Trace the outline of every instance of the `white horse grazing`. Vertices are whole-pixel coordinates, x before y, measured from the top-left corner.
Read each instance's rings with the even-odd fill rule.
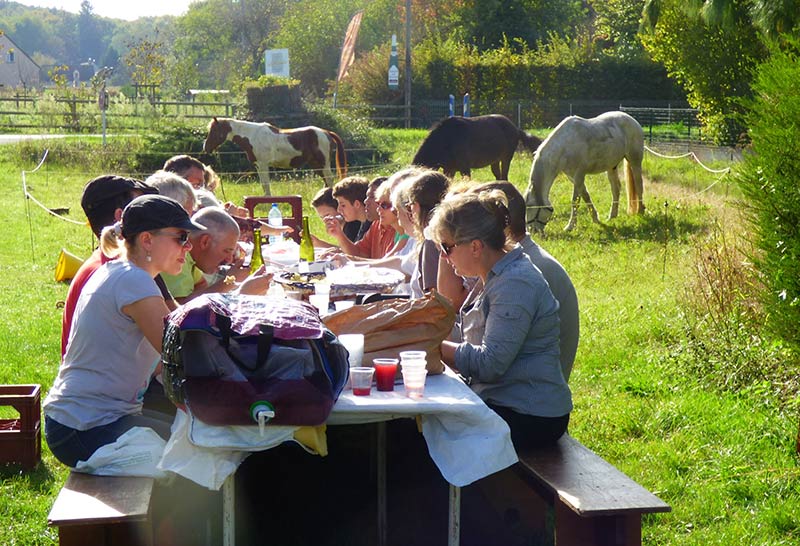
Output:
[[[327,186],[332,186],[334,181],[330,163],[334,156],[338,179],[344,176],[347,170],[345,149],[341,138],[332,131],[313,126],[302,127],[293,129],[282,129],[267,123],[257,123],[227,118],[218,118],[214,117],[208,127],[208,133],[204,143],[203,152],[210,153],[227,140],[231,140],[243,150],[251,163],[255,164],[266,196],[270,194],[269,166],[284,168],[300,168],[307,165],[319,172]]]
[[[617,170],[621,160],[626,159],[628,214],[644,213],[643,194],[642,165],[644,149],[643,130],[637,121],[628,114],[618,111],[611,111],[589,119],[573,116],[565,118],[546,138],[535,153],[526,194],[526,221],[532,229],[542,233],[553,212],[553,208],[549,199],[549,193],[554,180],[559,173],[564,172],[573,182],[572,211],[566,230],[574,230],[579,202],[582,196],[588,207],[594,222],[599,222],[598,216],[585,185],[585,175],[606,171],[611,188],[613,198],[609,219],[617,217],[621,183]]]

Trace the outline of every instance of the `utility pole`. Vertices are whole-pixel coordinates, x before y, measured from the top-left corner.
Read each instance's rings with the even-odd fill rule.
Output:
[[[411,79],[412,75],[411,60],[411,18],[412,14],[411,7],[411,0],[406,0],[406,8],[405,47],[405,128],[411,128]]]

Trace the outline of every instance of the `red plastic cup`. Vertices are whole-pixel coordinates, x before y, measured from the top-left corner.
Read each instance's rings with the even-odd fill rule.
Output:
[[[373,359],[373,363],[375,370],[376,382],[378,391],[393,391],[395,378],[397,373],[398,359],[386,358],[379,358],[377,359]]]

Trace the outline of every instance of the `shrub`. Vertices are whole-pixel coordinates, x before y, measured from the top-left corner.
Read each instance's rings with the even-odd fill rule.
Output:
[[[766,289],[763,294],[763,303],[767,311],[768,325],[773,332],[796,348],[800,347],[800,266],[800,193],[798,189],[798,177],[800,173],[800,127],[797,122],[800,117],[800,59],[798,55],[800,41],[793,39],[783,50],[773,46],[771,58],[759,67],[753,87],[754,98],[745,102],[747,107],[746,122],[752,142],[752,153],[746,154],[743,166],[737,178],[744,197],[741,207],[749,221],[755,246],[761,251],[753,256],[753,260],[762,275]]]

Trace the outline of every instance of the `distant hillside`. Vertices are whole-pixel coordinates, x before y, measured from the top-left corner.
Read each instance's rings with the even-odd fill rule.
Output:
[[[0,0],[0,30],[4,32],[42,67],[45,78],[47,70],[57,65],[67,65],[70,73],[77,67],[83,75],[92,73],[91,62],[98,67],[107,66],[115,67],[112,84],[121,85],[129,82],[129,75],[122,61],[131,44],[143,39],[150,39],[157,35],[172,36],[175,18],[170,16],[142,18],[135,21],[128,21],[98,16],[91,11],[84,11],[78,14],[52,8],[48,9],[27,6],[8,0]]]

